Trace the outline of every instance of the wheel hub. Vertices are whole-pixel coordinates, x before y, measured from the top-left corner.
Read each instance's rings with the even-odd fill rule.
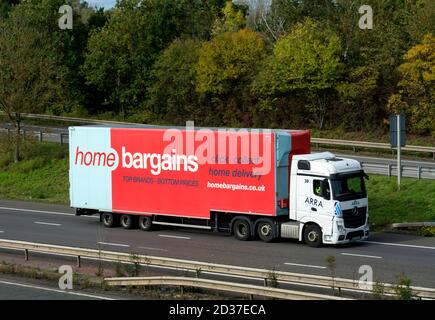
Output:
[[[261,226],[260,230],[261,234],[265,236],[269,236],[271,233],[272,229],[270,225],[266,224],[265,224]]]
[[[129,218],[128,217],[124,217],[123,216],[122,221],[124,225],[128,225],[129,223]]]
[[[247,229],[245,225],[240,225],[239,228],[239,233],[242,235],[246,235],[247,233]]]
[[[315,231],[310,231],[308,234],[308,239],[310,242],[314,242],[317,241],[318,237],[318,233]]]

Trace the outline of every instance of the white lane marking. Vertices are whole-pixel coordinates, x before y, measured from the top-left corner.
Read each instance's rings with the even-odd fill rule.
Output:
[[[321,269],[325,269],[327,268],[323,266],[309,265],[304,264],[290,263],[283,263],[286,265],[297,266],[305,267],[316,268]]]
[[[98,242],[98,244],[113,246],[126,247],[130,247],[130,245],[122,244],[113,243],[103,242]]]
[[[38,221],[33,223],[43,225],[56,226],[61,226],[61,224],[55,223],[39,222]]]
[[[378,256],[367,255],[359,254],[345,253],[341,253],[341,255],[348,256],[364,257],[368,258],[381,259],[384,257]]]
[[[56,215],[71,216],[75,216],[75,214],[59,212],[48,211],[38,210],[26,209],[16,208],[4,207],[0,207],[0,210],[20,211],[26,212],[39,213],[43,213]],[[100,218],[97,216],[83,216],[81,217],[96,218]]]
[[[422,249],[426,249],[435,250],[435,247],[428,246],[410,245],[406,244],[392,243],[379,242],[373,241],[361,240],[357,242],[365,243],[376,244],[393,246],[406,247],[417,248]]]
[[[158,236],[161,237],[174,238],[178,239],[182,239],[191,240],[191,238],[189,237],[176,236],[170,235],[159,234]]]
[[[0,233],[4,233],[4,231],[0,231]]]
[[[43,290],[53,292],[65,294],[75,295],[85,297],[94,298],[104,300],[114,300],[116,299],[100,296],[87,294],[75,292],[61,290],[43,287],[36,286],[32,285],[28,285],[20,283],[5,281],[0,280],[0,283],[8,285],[20,286],[21,287],[30,288],[39,290]]]
[[[149,250],[162,251],[166,252],[169,250],[165,249],[158,248],[148,247],[144,247],[140,246],[137,248]]]

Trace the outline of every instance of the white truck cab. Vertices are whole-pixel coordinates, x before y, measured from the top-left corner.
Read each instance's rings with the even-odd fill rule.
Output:
[[[352,159],[340,158],[329,152],[293,156],[291,167],[289,213],[294,236],[296,230],[294,226],[298,225],[297,230],[299,240],[304,241],[311,246],[318,246],[322,244],[337,244],[349,242],[358,239],[365,239],[369,236],[368,215],[368,200],[364,180],[367,176],[358,161]],[[286,230],[280,229],[284,238],[290,226],[288,225]]]

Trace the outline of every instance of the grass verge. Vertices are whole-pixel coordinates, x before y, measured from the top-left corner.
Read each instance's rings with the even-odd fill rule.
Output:
[[[419,180],[412,178],[402,178],[401,183],[401,191],[397,191],[397,177],[391,177],[371,175],[369,181],[367,181],[367,186],[369,198],[369,212],[371,225],[376,228],[380,228],[385,227],[392,223],[408,222],[435,221],[435,180]]]
[[[40,144],[28,141],[23,143],[22,157],[24,158],[18,163],[13,163],[10,152],[4,152],[0,153],[0,198],[7,199],[42,201],[53,203],[67,203],[69,198],[68,193],[69,186],[68,175],[68,147],[52,143],[44,143]],[[4,150],[8,148],[4,141],[0,148]]]

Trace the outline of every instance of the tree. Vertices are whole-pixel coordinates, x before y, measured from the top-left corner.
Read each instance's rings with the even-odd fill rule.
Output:
[[[200,93],[210,93],[223,94],[233,88],[234,84],[245,84],[251,80],[252,71],[265,54],[265,48],[264,43],[260,36],[250,30],[245,29],[235,32],[229,32],[221,34],[210,41],[203,44],[200,53],[197,72],[198,70],[197,88]]]
[[[150,120],[164,121],[169,123],[182,125],[185,120],[197,120],[196,115],[201,111],[198,105],[198,95],[195,90],[196,70],[195,70],[199,55],[199,51],[201,47],[201,42],[192,39],[186,40],[176,39],[171,45],[162,52],[153,67],[152,74],[152,80],[153,84],[149,87],[148,93],[149,99],[147,103],[148,107]]]
[[[12,7],[20,2],[20,0],[1,0],[0,3],[0,18],[7,18]]]
[[[249,14],[247,18],[247,27],[257,32],[260,32],[266,36],[266,38],[273,42],[277,41],[279,37],[283,35],[286,31],[287,17],[281,14],[280,9],[276,6],[271,6],[271,0],[246,0],[242,1],[249,6]]]
[[[334,124],[348,130],[361,130],[379,123],[384,116],[384,108],[379,108],[378,104],[374,103],[374,98],[380,89],[378,86],[379,71],[371,65],[363,66],[350,68],[343,74],[344,79],[338,83],[335,88],[338,94],[339,99],[336,104],[335,112],[340,115]]]
[[[120,0],[111,15],[107,24],[102,28],[91,33],[88,45],[88,50],[82,70],[88,84],[102,92],[106,98],[105,105],[106,110],[114,111],[124,115],[137,111],[138,106],[142,104],[147,98],[147,88],[152,84],[151,77],[151,69],[159,54],[163,50],[175,39],[179,37],[209,37],[211,30],[211,26],[222,1],[156,0]]]
[[[435,136],[435,109],[434,105],[435,97],[435,38],[433,34],[429,34],[424,37],[423,41],[410,49],[406,54],[403,63],[398,67],[401,78],[397,85],[398,92],[391,95],[388,104],[389,110],[396,113],[403,112],[408,116],[409,122],[413,132],[424,134],[430,133]]]
[[[333,0],[271,0],[270,7],[258,22],[258,27],[273,38],[275,42],[279,37],[289,31],[297,23],[303,22],[306,18],[310,18],[322,24],[325,23],[330,27],[335,24],[337,17],[337,1]]]
[[[212,32],[215,36],[222,33],[228,32],[232,32],[237,31],[243,28],[246,24],[245,14],[241,8],[240,8],[232,2],[228,1],[225,6],[222,10],[222,17],[217,19],[214,24]]]
[[[307,101],[305,105],[314,117],[320,129],[324,128],[324,123],[327,110],[327,103],[335,93],[334,87],[342,76],[343,66],[340,60],[342,49],[337,34],[328,28],[323,28],[311,19],[307,19],[304,23],[297,23],[290,34],[279,39],[274,47],[272,56],[268,59],[253,86],[253,91],[262,96],[269,96],[276,97],[294,95],[302,97]]]
[[[13,16],[5,21],[0,21],[0,64],[0,107],[15,125],[16,129],[16,142],[14,159],[17,163],[20,159],[20,135],[21,113],[37,113],[43,110],[47,104],[58,102],[62,99],[62,92],[63,72],[54,53],[54,48],[47,34],[36,29],[25,20]]]
[[[95,12],[89,8],[85,4],[80,4],[78,0],[26,0],[15,6],[11,14],[15,19],[20,19],[24,20],[35,29],[47,35],[47,41],[51,42],[54,49],[53,52],[65,67],[64,70],[65,75],[64,90],[66,97],[63,104],[51,104],[43,111],[55,114],[71,113],[79,109],[85,103],[89,95],[89,88],[83,83],[85,82],[79,71],[84,59],[84,54],[90,30],[101,25],[104,21],[102,12]],[[61,16],[59,9],[63,4],[68,4],[72,6],[73,10],[73,30],[61,30],[58,25],[58,20]],[[91,97],[95,100],[95,96]]]
[[[421,42],[424,36],[429,33],[435,34],[435,2],[431,0],[415,0],[411,2],[411,17],[409,20],[407,27],[407,32],[409,33],[410,37],[414,44]]]
[[[250,97],[249,87],[257,72],[259,63],[264,59],[266,52],[264,41],[259,35],[252,31],[245,29],[234,32],[226,32],[218,35],[210,41],[203,44],[200,51],[197,69],[197,82],[196,86],[197,90],[200,94],[208,95],[219,109],[218,112],[223,118],[224,123],[231,125],[239,125],[242,116],[247,116],[245,113],[248,109]]]

